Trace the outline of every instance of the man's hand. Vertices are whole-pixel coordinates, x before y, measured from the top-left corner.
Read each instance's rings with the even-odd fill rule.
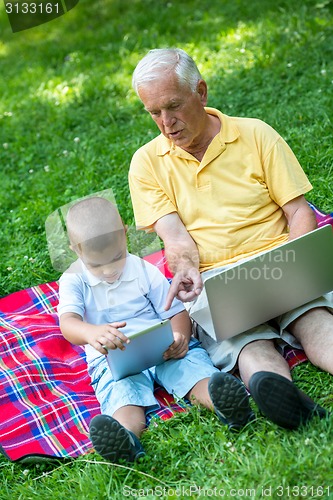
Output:
[[[154,229],[158,235],[163,240],[165,247],[165,253],[169,267],[174,276],[172,282],[166,301],[165,310],[169,310],[173,300],[176,297],[183,302],[189,302],[195,299],[201,293],[203,286],[202,280],[199,271],[199,253],[196,245],[180,218],[177,212],[172,212],[162,217],[155,222]]]
[[[196,267],[191,267],[191,268],[177,272],[174,276],[166,299],[165,310],[169,310],[172,304],[173,299],[176,297],[183,302],[189,302],[195,299],[201,292],[203,288],[203,284],[201,276],[199,271]]]
[[[171,345],[165,352],[163,356],[164,360],[173,359],[179,359],[184,357],[188,351],[188,342],[185,336],[182,334],[178,332],[174,332],[174,341]]]
[[[128,344],[131,340],[123,334],[118,328],[126,327],[126,322],[117,322],[109,324],[97,325],[90,325],[91,330],[90,333],[89,344],[102,354],[106,354],[109,349],[117,349],[125,350],[125,345],[123,344]]]

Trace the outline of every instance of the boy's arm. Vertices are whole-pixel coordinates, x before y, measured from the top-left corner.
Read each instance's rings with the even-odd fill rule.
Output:
[[[60,328],[63,335],[67,340],[76,345],[82,345],[89,344],[102,354],[106,354],[106,349],[102,346],[106,346],[109,349],[114,349],[118,348],[122,350],[125,348],[124,344],[128,343],[129,339],[120,331],[117,329],[125,326],[127,322],[117,322],[109,324],[95,325],[84,322],[82,317],[75,313],[68,312],[61,315],[60,318]]]
[[[171,319],[171,324],[174,336],[174,341],[173,343],[164,354],[164,359],[178,359],[184,357],[188,351],[188,344],[191,338],[192,326],[190,318],[188,313],[185,309],[183,311],[175,315]]]

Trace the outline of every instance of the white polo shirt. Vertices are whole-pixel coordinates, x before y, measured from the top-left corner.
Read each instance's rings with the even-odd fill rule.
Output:
[[[184,306],[179,300],[175,299],[170,310],[166,311],[164,309],[167,294],[170,286],[168,281],[157,267],[136,256],[128,253],[125,266],[120,279],[111,284],[100,280],[89,272],[80,259],[75,262],[61,277],[59,283],[59,301],[58,310],[59,318],[62,314],[70,312],[78,314],[87,322],[93,324],[101,324],[126,321],[126,326],[120,330],[129,337],[135,333],[149,327],[161,320],[167,319],[184,310]],[[86,345],[87,362],[91,362],[102,355],[90,345]]]

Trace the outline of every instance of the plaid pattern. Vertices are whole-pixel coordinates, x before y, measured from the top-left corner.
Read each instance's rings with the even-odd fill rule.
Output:
[[[0,376],[1,391],[0,396],[1,414],[0,441],[3,451],[12,461],[28,455],[45,455],[53,457],[77,456],[90,450],[92,446],[88,438],[88,421],[100,411],[87,375],[84,351],[82,347],[72,345],[64,339],[60,332],[55,308],[58,300],[56,283],[50,283],[12,294],[0,301],[0,331],[1,335]]]
[[[308,203],[309,205],[315,213],[318,227],[321,227],[325,225],[330,224],[333,226],[333,212],[329,213],[327,213],[323,212],[313,204],[309,202]]]
[[[290,370],[291,370],[295,367],[303,362],[307,361],[307,357],[304,352],[303,350],[296,349],[289,346],[286,346],[283,351],[283,355],[286,360],[288,363]]]
[[[0,300],[0,451],[9,459],[13,461],[28,457],[46,457],[61,458],[76,457],[94,450],[88,436],[88,427],[90,419],[100,412],[99,405],[96,399],[87,373],[84,348],[68,343],[60,333],[56,308],[58,301],[58,284],[53,282],[16,292]],[[154,392],[162,408],[147,418],[147,425],[153,416],[165,420],[171,417],[176,412],[186,411],[186,407],[177,404],[165,390],[159,387]],[[160,251],[148,256],[147,260],[156,265],[170,280],[172,276],[166,265],[164,254]],[[291,368],[306,360],[304,353],[293,349],[287,349],[284,354]],[[329,223],[333,225],[333,214],[324,214],[314,206],[310,205],[315,212],[319,226]]]
[[[92,389],[86,367],[84,347],[71,345],[60,333],[56,308],[58,300],[58,284],[53,282],[14,293],[0,300],[0,405],[1,409],[0,424],[0,449],[5,456],[14,461],[23,457],[40,455],[59,458],[74,457],[93,451],[88,428],[91,418],[100,412],[99,405]],[[149,415],[148,424],[153,416],[165,420],[177,412],[182,412],[186,409],[179,405],[161,388],[156,388],[156,396],[162,408]]]

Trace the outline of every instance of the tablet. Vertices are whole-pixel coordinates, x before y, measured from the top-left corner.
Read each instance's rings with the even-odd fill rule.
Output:
[[[160,364],[165,361],[163,358],[163,354],[174,341],[170,320],[165,320],[154,325],[129,337],[131,342],[125,345],[125,350],[116,349],[108,351],[107,358],[108,363],[115,381],[117,381],[128,376],[137,374],[149,368]]]

